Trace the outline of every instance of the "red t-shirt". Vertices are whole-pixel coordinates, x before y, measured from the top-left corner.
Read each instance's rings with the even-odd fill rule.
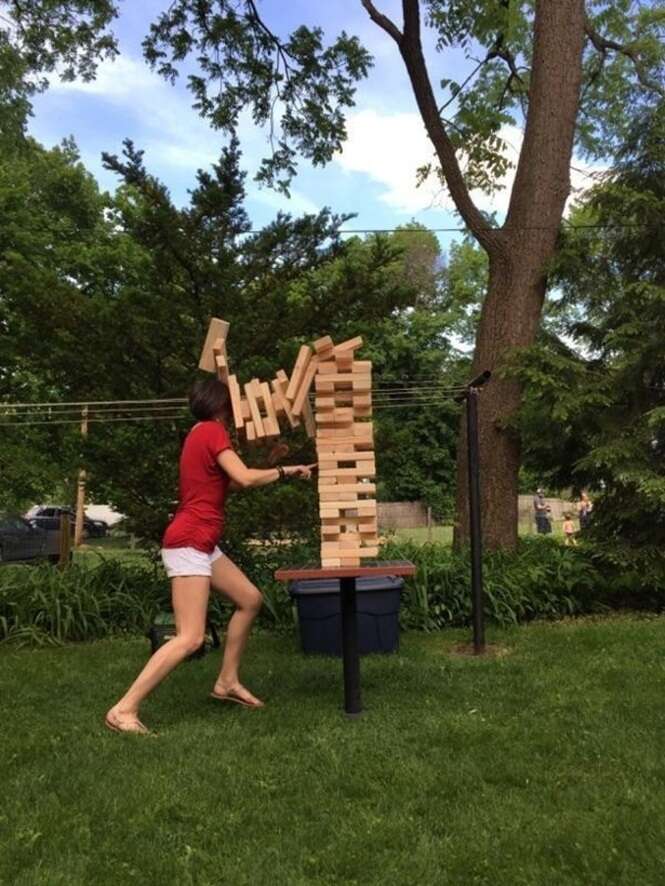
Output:
[[[191,547],[206,553],[212,552],[222,533],[224,524],[224,505],[230,479],[216,461],[219,453],[232,447],[229,435],[224,426],[215,421],[204,421],[194,426],[185,440],[180,459],[179,482],[179,505],[172,521],[165,532],[162,544],[165,548]]]

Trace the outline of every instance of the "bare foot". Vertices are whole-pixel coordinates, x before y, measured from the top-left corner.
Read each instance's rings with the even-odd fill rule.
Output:
[[[230,684],[223,683],[218,680],[215,685],[211,696],[219,700],[236,702],[247,707],[258,708],[264,707],[264,703],[238,682]]]
[[[139,719],[137,713],[133,712],[124,711],[117,706],[113,706],[107,713],[105,719],[105,725],[113,731],[124,733],[149,734],[149,730]]]

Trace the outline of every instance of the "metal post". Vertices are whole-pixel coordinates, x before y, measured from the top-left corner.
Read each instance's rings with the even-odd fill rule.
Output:
[[[360,688],[360,667],[358,637],[356,605],[356,581],[355,577],[340,578],[341,617],[342,621],[342,640],[344,691],[344,705],[345,713],[350,717],[358,717],[362,712],[362,708]]]
[[[471,571],[473,638],[475,654],[482,654],[485,650],[484,604],[482,568],[482,546],[480,496],[480,479],[478,421],[478,390],[470,386],[466,395],[467,413],[468,478],[471,557]]]

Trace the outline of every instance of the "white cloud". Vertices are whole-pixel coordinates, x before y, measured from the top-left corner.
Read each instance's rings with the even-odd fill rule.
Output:
[[[225,134],[215,130],[192,109],[190,94],[179,87],[174,87],[149,69],[144,62],[122,55],[112,61],[104,61],[98,67],[96,79],[89,82],[78,80],[72,82],[54,81],[50,89],[55,92],[89,95],[122,108],[132,116],[140,130],[135,136],[138,146],[145,150],[148,168],[165,167],[175,172],[186,171],[192,176],[196,169],[208,167],[217,161],[226,138]],[[248,183],[248,198],[275,210],[283,210],[294,214],[318,212],[316,203],[294,188],[289,199],[271,190]],[[267,148],[267,138],[252,122],[248,112],[241,117],[239,125],[244,167],[249,169],[250,180]]]
[[[127,55],[122,55],[112,60],[103,60],[98,66],[95,79],[87,82],[80,79],[65,81],[54,78],[50,84],[50,92],[75,92],[100,96],[110,101],[124,103],[129,99],[134,99],[140,102],[146,92],[160,91],[166,84],[160,77],[150,70],[147,65],[134,59]]]
[[[350,114],[347,122],[348,140],[341,151],[335,158],[335,163],[346,172],[362,173],[384,188],[378,198],[399,213],[410,214],[433,208],[449,211],[454,211],[454,205],[448,193],[432,178],[420,187],[416,187],[416,169],[434,160],[434,152],[419,115],[414,112],[383,113],[367,109]],[[472,192],[472,197],[481,210],[504,214],[507,209],[522,141],[522,131],[516,127],[503,127],[500,135],[506,143],[506,155],[513,165],[501,180],[502,189],[491,196],[477,190]],[[571,179],[574,192],[572,199],[593,183],[593,176],[602,171],[575,159]]]

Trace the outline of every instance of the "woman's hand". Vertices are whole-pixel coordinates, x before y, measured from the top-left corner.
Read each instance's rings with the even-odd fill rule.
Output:
[[[288,477],[294,476],[304,480],[311,480],[312,472],[317,468],[317,463],[307,465],[295,465],[283,466],[284,473]]]

